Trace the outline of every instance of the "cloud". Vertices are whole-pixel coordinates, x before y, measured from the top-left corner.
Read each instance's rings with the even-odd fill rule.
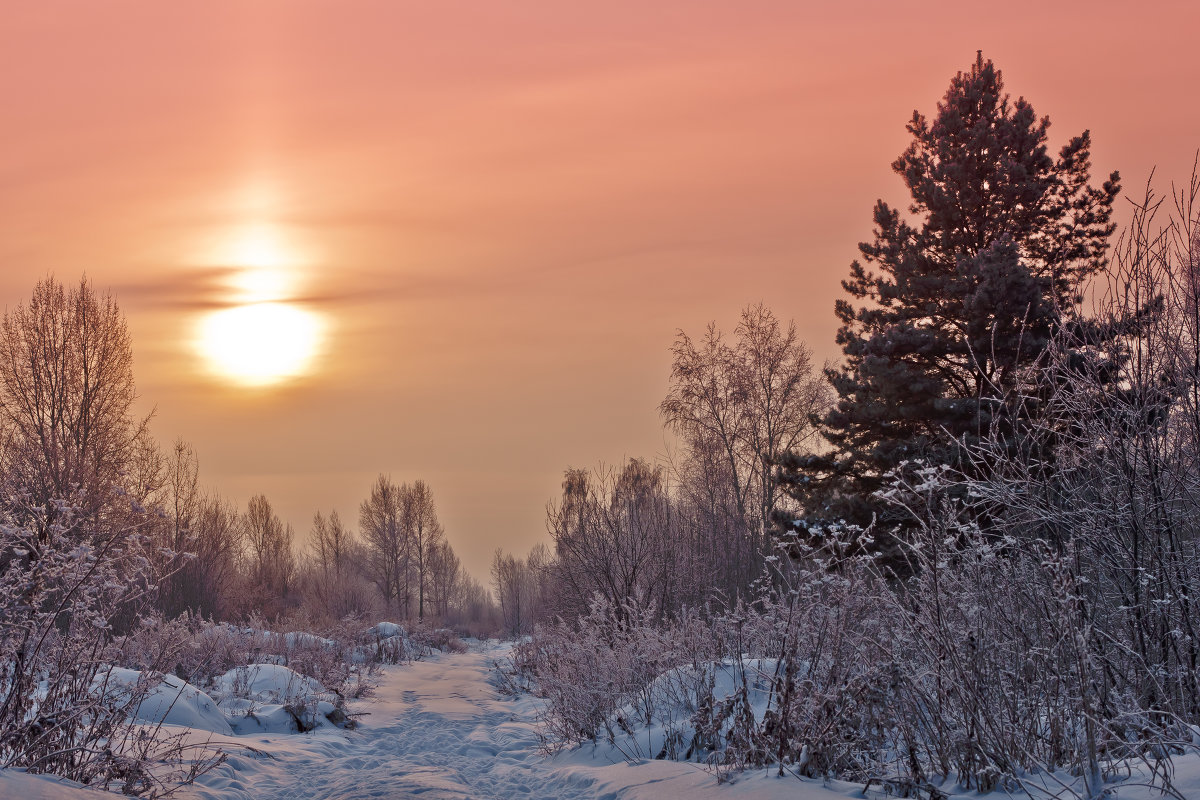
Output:
[[[240,304],[231,286],[243,268],[230,266],[210,266],[183,269],[153,277],[135,278],[112,284],[110,288],[123,305],[144,310],[171,310],[200,312],[220,310]],[[335,310],[372,305],[385,305],[399,298],[453,298],[476,282],[450,276],[408,276],[342,268],[337,270],[336,281],[343,286],[298,292],[282,300],[320,309]]]

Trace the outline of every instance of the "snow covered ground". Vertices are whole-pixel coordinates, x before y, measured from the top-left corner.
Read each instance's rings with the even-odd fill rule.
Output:
[[[840,800],[863,796],[861,785],[774,777],[773,771],[742,774],[731,784],[718,784],[713,774],[696,765],[668,761],[614,762],[586,748],[548,758],[539,751],[535,721],[536,705],[530,697],[515,699],[500,696],[488,681],[492,662],[504,651],[494,648],[460,654],[440,654],[419,662],[386,668],[374,698],[351,702],[350,712],[366,713],[356,731],[324,726],[309,734],[274,732],[237,736],[196,733],[197,738],[227,746],[229,761],[179,792],[176,797],[207,800],[267,800],[271,798],[347,800],[420,797],[429,800],[449,800],[489,798],[643,800],[680,797],[689,800],[771,800],[784,797],[802,800]],[[11,771],[0,771],[0,797],[27,800],[96,800],[107,795],[68,786],[51,778],[29,776]],[[1184,798],[1200,798],[1200,757],[1181,758],[1176,780]],[[1116,797],[1137,800],[1159,795],[1131,786],[1119,787]]]
[[[387,668],[374,698],[351,704],[351,711],[367,712],[356,731],[324,728],[307,735],[271,735],[242,737],[232,740],[261,750],[263,755],[234,751],[227,763],[182,792],[181,797],[209,800],[275,798],[424,798],[434,800],[469,798],[527,798],[531,800],[570,800],[574,798],[724,798],[843,798],[860,787],[846,784],[831,792],[816,783],[777,779],[764,774],[742,776],[733,787],[719,787],[713,774],[693,764],[653,761],[634,765],[594,756],[585,749],[548,758],[541,753],[535,723],[536,703],[528,697],[513,699],[499,695],[488,680],[492,662],[504,652],[493,648],[487,651],[436,655],[428,660]]]

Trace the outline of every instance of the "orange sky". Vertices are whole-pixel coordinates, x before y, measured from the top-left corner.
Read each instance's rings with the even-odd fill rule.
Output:
[[[557,494],[563,468],[664,452],[656,407],[665,390],[674,330],[697,330],[711,318],[731,328],[740,307],[763,299],[781,317],[794,317],[819,356],[834,357],[832,304],[878,197],[903,204],[903,187],[888,165],[906,144],[905,123],[915,107],[930,114],[955,71],[968,68],[979,47],[1003,70],[1009,89],[1052,117],[1052,147],[1090,127],[1097,173],[1120,168],[1128,188],[1140,187],[1155,164],[1164,180],[1185,178],[1200,142],[1199,4],[1103,2],[970,3],[632,2],[348,2],[8,2],[0,30],[0,304],[13,305],[48,271],[70,283],[83,271],[117,293],[131,325],[142,407],[157,407],[156,432],[165,443],[180,435],[198,447],[204,481],[241,503],[261,491],[306,535],[313,511],[336,509],[351,521],[377,473],[430,482],[453,546],[480,579],[496,546],[521,552],[544,538],[544,504]],[[235,303],[241,239],[266,230],[292,302],[326,320],[325,344],[310,374],[270,388],[244,388],[213,374],[195,351],[195,328],[205,315]]]

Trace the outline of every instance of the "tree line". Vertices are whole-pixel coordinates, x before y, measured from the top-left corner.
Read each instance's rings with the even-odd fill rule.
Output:
[[[319,621],[390,616],[406,620],[488,625],[493,613],[486,590],[465,571],[444,534],[431,487],[421,480],[399,485],[382,474],[360,506],[356,533],[336,513],[315,512],[307,542],[300,542],[292,525],[283,521],[265,495],[255,495],[242,507],[201,485],[199,457],[194,447],[181,439],[163,449],[152,436],[151,419],[134,417],[135,388],[131,338],[117,301],[84,278],[69,288],[50,276],[38,282],[29,301],[6,310],[0,323],[0,491],[5,515],[18,524],[33,524],[45,538],[68,507],[72,538],[82,542],[100,532],[133,526],[145,540],[154,608],[170,617],[186,612],[217,620],[236,620],[255,613],[271,620],[287,615]],[[11,563],[11,554],[2,554],[0,566]]]
[[[498,551],[493,561],[493,585],[506,627],[513,632],[527,632],[538,622],[556,616],[568,619],[586,612],[593,598],[599,595],[619,609],[629,600],[652,604],[665,613],[715,602],[724,606],[744,597],[763,572],[775,538],[776,517],[791,506],[776,465],[784,455],[814,439],[818,430],[812,418],[828,408],[831,394],[814,367],[810,348],[799,339],[794,323],[784,324],[763,304],[746,307],[731,338],[710,324],[698,341],[681,331],[674,344],[669,390],[659,409],[664,423],[680,444],[664,462],[633,458],[621,465],[566,470],[561,498],[548,505],[546,526],[554,549],[538,546],[525,560]]]

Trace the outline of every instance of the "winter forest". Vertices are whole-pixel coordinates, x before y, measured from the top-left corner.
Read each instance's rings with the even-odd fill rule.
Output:
[[[433,480],[396,481],[385,471],[363,488],[356,516],[341,516],[314,495],[311,521],[294,529],[262,493],[236,503],[206,480],[204,442],[160,441],[154,416],[136,415],[134,344],[119,296],[91,277],[48,275],[6,306],[0,325],[0,796],[89,797],[98,789],[146,797],[409,797],[786,797],[1029,798],[1200,797],[1200,175],[1093,175],[1091,134],[1059,131],[982,53],[907,122],[909,144],[890,165],[906,191],[873,205],[873,238],[859,244],[835,305],[839,359],[822,364],[798,331],[785,296],[746,300],[735,327],[679,331],[669,347],[670,369],[657,409],[667,452],[563,471],[560,495],[546,499],[544,540],[527,553],[495,548],[489,575],[471,575],[449,542]],[[368,759],[363,748],[408,747],[419,725],[404,723],[403,703],[417,703],[429,741]],[[487,712],[472,730],[444,708],[470,701]],[[369,764],[403,764],[376,793]],[[325,763],[300,781],[289,757]]]

